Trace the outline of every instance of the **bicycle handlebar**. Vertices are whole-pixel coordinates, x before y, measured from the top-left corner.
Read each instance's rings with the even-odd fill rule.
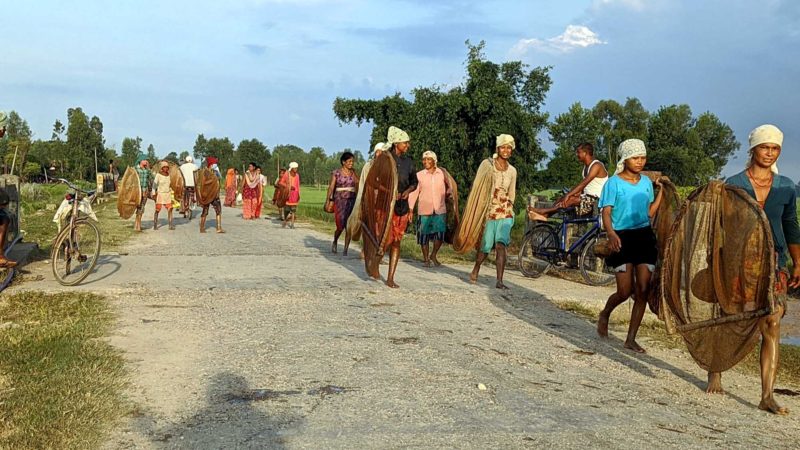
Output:
[[[78,191],[85,194],[88,194],[88,191],[86,191],[74,185],[67,180],[62,178],[58,178],[57,181],[61,183],[65,184],[70,188],[76,191]]]

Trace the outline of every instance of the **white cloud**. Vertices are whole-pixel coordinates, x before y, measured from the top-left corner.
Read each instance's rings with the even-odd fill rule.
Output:
[[[197,118],[191,118],[184,121],[181,125],[181,129],[197,134],[204,134],[212,132],[214,128],[213,124],[206,120]]]
[[[511,50],[511,54],[516,57],[523,56],[531,51],[539,51],[549,53],[567,53],[576,49],[585,48],[597,45],[606,44],[606,42],[600,39],[598,35],[586,26],[578,25],[568,25],[565,31],[560,35],[544,40],[536,38],[526,39],[522,39],[515,44]]]

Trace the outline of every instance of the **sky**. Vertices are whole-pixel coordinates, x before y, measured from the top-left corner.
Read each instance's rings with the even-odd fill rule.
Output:
[[[55,119],[66,122],[66,109],[77,106],[103,120],[107,144],[119,150],[124,136],[139,136],[162,156],[171,151],[190,150],[198,133],[238,141],[256,137],[269,146],[292,143],[307,149],[319,145],[330,153],[349,148],[367,152],[372,125],[340,124],[331,110],[335,97],[377,99],[399,92],[406,96],[417,86],[456,85],[465,81],[466,40],[486,42],[485,55],[494,62],[520,60],[532,66],[551,65],[553,82],[544,108],[553,118],[577,102],[588,108],[603,99],[639,98],[649,111],[670,104],[688,104],[696,115],[709,110],[731,126],[743,147],[722,172],[729,176],[744,167],[748,131],[763,123],[773,123],[785,131],[784,150],[779,163],[781,172],[796,181],[800,178],[800,58],[800,2],[788,0],[597,0],[525,1],[401,0],[385,1],[343,0],[113,1],[109,0],[29,1],[1,0],[3,41],[0,63],[0,110],[16,110],[28,121],[37,138],[49,139]],[[544,148],[553,148],[544,135]]]

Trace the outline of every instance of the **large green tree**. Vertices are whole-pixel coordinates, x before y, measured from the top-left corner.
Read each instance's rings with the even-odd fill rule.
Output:
[[[122,140],[121,150],[121,154],[119,168],[121,176],[123,174],[127,167],[135,167],[136,161],[142,152],[141,150],[142,140],[138,135],[136,138],[126,137]]]
[[[577,184],[581,178],[582,164],[577,160],[574,149],[581,143],[588,142],[597,147],[598,138],[601,134],[602,125],[590,109],[582,107],[580,103],[574,103],[567,112],[557,116],[553,122],[548,127],[550,138],[556,145],[553,156],[548,162],[546,170],[539,174],[541,185],[552,187],[568,187]]]
[[[536,165],[546,156],[539,143],[538,134],[547,125],[547,115],[540,110],[551,84],[549,67],[537,67],[532,69],[518,61],[499,64],[487,60],[483,54],[484,42],[474,46],[467,42],[468,55],[466,63],[467,75],[464,84],[447,89],[440,86],[421,87],[412,91],[413,100],[405,99],[399,94],[379,100],[370,100],[337,98],[332,108],[340,122],[360,125],[368,121],[373,124],[370,148],[377,142],[385,141],[389,126],[398,126],[410,134],[412,147],[410,153],[417,161],[424,150],[436,151],[441,165],[449,170],[457,180],[462,192],[467,193],[476,169],[482,160],[494,152],[496,135],[507,133],[513,135],[516,141],[516,150],[511,162],[518,170],[518,192],[534,190]],[[524,195],[518,195],[519,202],[524,202]]]
[[[270,153],[266,145],[265,145],[259,140],[254,138],[247,140],[242,140],[238,145],[236,151],[236,155],[240,165],[238,167],[240,170],[251,162],[262,167],[262,172],[265,174],[269,167]]]

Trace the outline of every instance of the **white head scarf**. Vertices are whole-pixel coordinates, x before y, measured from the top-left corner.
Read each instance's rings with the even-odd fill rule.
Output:
[[[504,145],[510,145],[513,151],[514,148],[515,150],[515,142],[513,136],[512,136],[508,134],[502,134],[496,137],[496,148],[498,148]]]
[[[621,173],[624,169],[624,162],[632,157],[647,156],[647,153],[645,145],[643,141],[639,139],[627,139],[620,144],[618,148],[618,161],[614,175]]]
[[[432,151],[429,150],[422,153],[422,159],[429,158],[431,158],[434,162],[435,164],[438,163],[438,159],[436,154]]]
[[[758,127],[751,131],[749,135],[749,144],[748,159],[746,163],[746,168],[748,168],[752,165],[753,149],[759,145],[767,143],[777,144],[778,146],[782,146],[783,138],[783,134],[781,130],[775,126],[770,124],[766,124]],[[774,163],[771,167],[771,171],[776,174],[778,173],[777,163]]]
[[[297,169],[299,166],[300,165],[296,162],[290,162],[289,167],[289,169]]]
[[[193,160],[192,156],[188,155],[185,158],[185,162],[190,163],[194,162],[193,161]]]
[[[409,135],[404,131],[394,126],[390,126],[388,131],[387,138],[387,144],[392,145],[396,143],[406,142],[410,141]]]
[[[381,151],[385,151],[386,149],[387,144],[386,144],[382,142],[378,142],[374,147],[373,151],[376,152]]]

